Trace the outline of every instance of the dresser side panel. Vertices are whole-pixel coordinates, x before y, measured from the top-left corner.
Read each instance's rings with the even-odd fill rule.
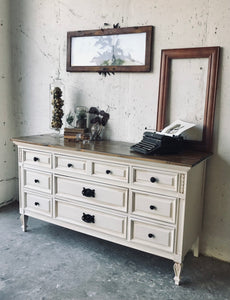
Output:
[[[187,183],[188,181],[187,187],[185,203],[184,219],[183,234],[183,238],[182,255],[185,256],[188,251],[192,248],[192,246],[201,233],[202,220],[203,212],[203,196],[205,176],[205,169],[206,163],[205,161],[192,168],[188,174]]]

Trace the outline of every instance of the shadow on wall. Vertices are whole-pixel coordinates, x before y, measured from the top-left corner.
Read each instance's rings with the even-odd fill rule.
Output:
[[[201,246],[201,252],[209,256],[212,256],[222,260],[229,261],[229,254],[223,249],[230,249],[230,239],[229,233],[230,223],[229,213],[230,209],[230,193],[229,184],[230,164],[224,159],[220,155],[216,155],[211,157],[207,164],[206,181],[205,189],[204,210],[203,228]],[[227,243],[229,246],[226,247]]]

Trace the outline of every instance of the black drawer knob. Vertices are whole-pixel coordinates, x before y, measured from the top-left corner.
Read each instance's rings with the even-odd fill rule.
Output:
[[[156,182],[158,180],[154,177],[151,177],[150,180],[152,183]]]
[[[148,236],[150,238],[155,238],[155,235],[151,233],[149,233]]]
[[[153,205],[150,205],[150,209],[153,210],[157,210],[157,207]]]
[[[73,164],[69,163],[67,164],[68,168],[74,167],[73,166]]]
[[[39,159],[38,157],[34,157],[33,159],[35,162],[40,160]]]
[[[82,194],[83,196],[88,197],[95,197],[95,190],[94,189],[84,188],[83,186]]]
[[[112,173],[111,170],[106,170],[106,174],[111,174]]]
[[[37,179],[34,180],[35,183],[39,183],[39,180]]]
[[[36,206],[40,206],[40,203],[39,202],[35,202],[34,205]]]
[[[93,215],[83,213],[82,218],[81,218],[84,222],[89,223],[95,223],[95,216]]]

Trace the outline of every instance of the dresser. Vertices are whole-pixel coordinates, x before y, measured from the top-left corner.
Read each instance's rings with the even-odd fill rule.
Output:
[[[206,161],[211,154],[200,152],[188,151],[175,155],[145,155],[130,152],[130,143],[114,141],[97,141],[84,144],[67,141],[62,137],[51,135],[38,135],[11,139],[18,147],[20,211],[23,232],[27,230],[27,221],[29,216],[35,218],[116,243],[169,259],[173,261],[174,275],[175,284],[179,285],[183,261],[187,252],[191,249],[196,257],[199,253],[199,236],[201,228],[202,218],[203,195]]]

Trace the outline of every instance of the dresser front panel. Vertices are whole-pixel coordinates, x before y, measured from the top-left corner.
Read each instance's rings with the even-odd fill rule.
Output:
[[[127,211],[128,195],[128,189],[124,188],[107,185],[92,182],[84,180],[72,179],[67,177],[59,176],[55,176],[55,196],[61,198],[65,198],[72,199],[84,202],[93,204],[97,206],[101,206],[125,212]],[[83,193],[84,189],[90,189],[95,196],[84,196]]]
[[[102,232],[106,234],[110,234],[122,238],[126,238],[126,230],[127,226],[126,217],[106,212],[101,211],[97,209],[93,209],[79,204],[78,205],[68,202],[59,200],[55,200],[55,218],[62,221],[69,222],[82,227],[90,228],[90,229]],[[89,215],[94,219],[94,223],[88,223],[83,220],[84,214]]]
[[[131,200],[131,208],[132,214],[153,219],[165,221],[171,223],[175,223],[176,219],[176,207],[177,199],[174,197],[163,196],[158,194],[148,193],[132,190],[131,193],[132,193]]]
[[[28,213],[32,212],[37,214],[45,215],[51,217],[52,215],[52,200],[51,198],[46,196],[47,195],[42,195],[34,194],[30,192],[25,192],[24,195],[24,204],[25,212]]]
[[[170,227],[163,227],[159,225],[147,223],[148,222],[137,220],[131,220],[131,226],[130,224],[131,232],[131,242],[137,243],[146,246],[161,249],[165,251],[172,252],[173,252],[174,248],[175,229]]]
[[[165,190],[175,191],[176,192],[178,188],[177,186],[178,184],[178,173],[159,170],[154,168],[155,169],[141,168],[137,167],[133,167],[132,171],[133,177],[133,184],[142,187],[147,187]]]
[[[51,154],[49,153],[37,151],[28,150],[24,150],[23,153],[23,161],[25,165],[31,166],[37,168],[46,168],[51,169]]]
[[[96,162],[92,162],[92,174],[94,177],[101,178],[109,180],[114,181],[128,182],[129,168],[128,166],[110,163],[97,162],[96,160]]]
[[[30,169],[25,169],[24,172],[24,187],[27,188],[43,192],[50,194],[51,192],[51,182],[52,178],[51,173],[42,172]]]
[[[87,161],[86,159],[78,158],[70,156],[55,155],[54,160],[55,160],[54,167],[57,172],[60,171],[64,171],[69,173],[69,174],[73,173],[78,174],[86,174],[87,172]]]

